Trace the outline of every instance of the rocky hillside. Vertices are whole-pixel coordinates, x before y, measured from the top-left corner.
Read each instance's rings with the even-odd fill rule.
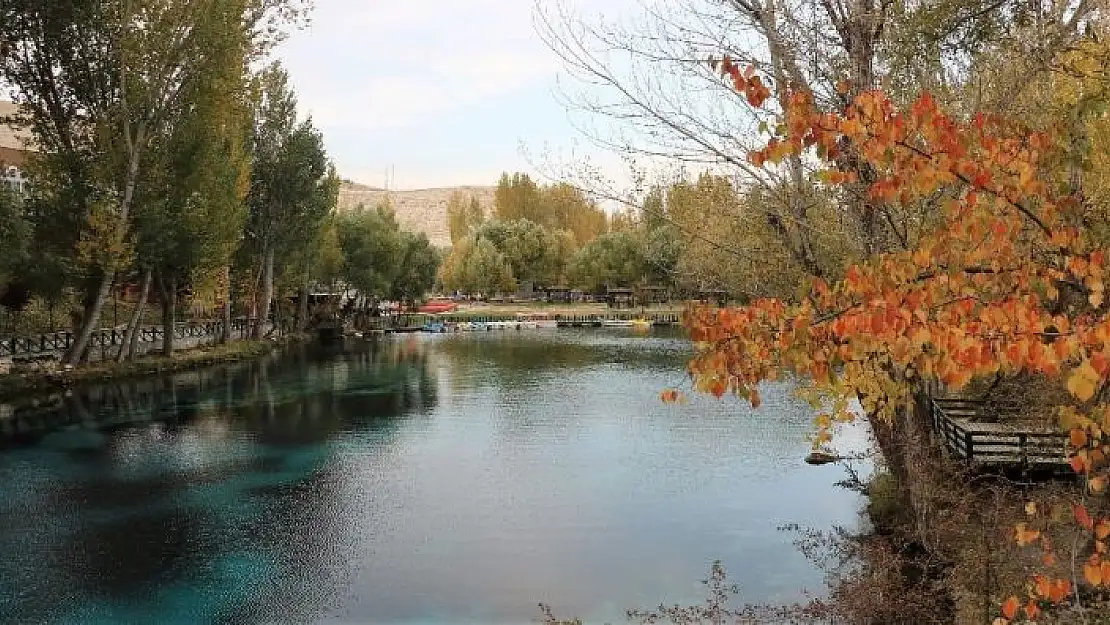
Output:
[[[341,211],[353,209],[360,204],[370,207],[376,206],[388,196],[391,200],[398,220],[402,227],[409,230],[425,233],[433,245],[445,247],[451,246],[446,214],[448,200],[453,191],[459,191],[477,196],[482,205],[487,211],[491,210],[495,188],[491,186],[470,186],[398,191],[387,191],[383,189],[344,181],[341,187],[339,197],[339,207]]]

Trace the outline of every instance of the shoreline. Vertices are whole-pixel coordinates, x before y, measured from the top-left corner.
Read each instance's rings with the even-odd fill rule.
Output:
[[[31,395],[46,394],[64,391],[78,385],[98,383],[186,371],[214,365],[253,359],[266,355],[285,345],[303,340],[302,336],[292,336],[281,339],[237,340],[221,345],[211,345],[177,351],[172,356],[154,355],[143,356],[129,362],[97,362],[67,370],[35,371],[0,375],[0,402],[9,402]]]

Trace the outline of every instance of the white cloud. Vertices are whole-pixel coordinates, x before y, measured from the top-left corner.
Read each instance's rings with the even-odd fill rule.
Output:
[[[534,84],[548,81],[557,65],[555,57],[534,38],[531,22],[531,3],[524,0],[471,0],[467,2],[406,1],[386,4],[361,0],[333,0],[319,5],[312,28],[296,35],[281,54],[289,67],[304,111],[313,115],[321,127],[333,126],[347,131],[405,127],[439,113],[474,104]]]

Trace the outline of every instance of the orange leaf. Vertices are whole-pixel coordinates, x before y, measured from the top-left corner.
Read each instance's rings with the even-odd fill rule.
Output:
[[[1076,519],[1080,524],[1080,525],[1089,530],[1093,530],[1093,521],[1084,505],[1079,504],[1073,505],[1073,511]]]
[[[1083,457],[1078,455],[1073,455],[1069,460],[1070,465],[1076,473],[1081,473],[1085,472],[1086,468],[1086,462]]]
[[[1039,615],[1040,610],[1036,603],[1031,599],[1030,599],[1024,608],[1025,613],[1028,619],[1033,620]]]
[[[1020,600],[1015,596],[1011,596],[1002,604],[1001,609],[1005,618],[1011,620],[1016,617],[1018,610],[1020,607]]]
[[[1069,437],[1072,447],[1079,448],[1086,446],[1088,439],[1086,432],[1082,429],[1078,428],[1074,428],[1070,430]]]
[[[1099,540],[1103,540],[1110,536],[1110,522],[1103,520],[1098,523],[1095,528],[1095,532],[1096,536]]]
[[[1070,595],[1070,582],[1065,579],[1058,579],[1054,581],[1049,597],[1049,600],[1054,603],[1061,603],[1066,597]]]
[[[1085,580],[1093,586],[1099,586],[1103,583],[1102,567],[1095,564],[1086,564],[1083,570]]]

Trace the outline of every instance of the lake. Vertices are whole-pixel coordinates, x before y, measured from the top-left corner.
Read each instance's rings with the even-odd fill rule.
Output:
[[[823,590],[821,574],[792,546],[793,535],[776,528],[790,522],[823,529],[860,524],[860,498],[832,484],[845,476],[840,467],[804,465],[813,414],[784,383],[766,388],[758,411],[737,399],[694,396],[684,405],[662,404],[660,390],[685,383],[683,368],[690,345],[672,330],[640,335],[622,329],[568,330],[401,336],[332,347],[297,347],[260,361],[78,390],[59,405],[35,409],[96,424],[107,419],[139,421],[108,428],[78,427],[4,442],[0,450],[0,623],[529,623],[538,617],[537,602],[551,603],[559,615],[582,617],[590,623],[624,622],[624,609],[698,601],[712,560],[720,559],[745,600],[786,603]],[[866,446],[866,432],[855,427],[837,442],[850,447]]]

